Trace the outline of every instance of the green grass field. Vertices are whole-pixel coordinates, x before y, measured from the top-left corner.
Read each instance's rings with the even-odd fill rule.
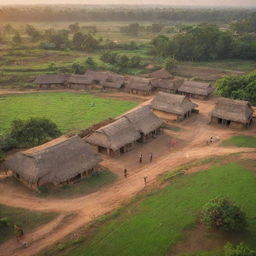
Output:
[[[122,209],[118,215],[95,228],[93,235],[92,233],[77,245],[73,245],[68,251],[62,251],[54,255],[77,256],[102,256],[115,255],[132,256],[136,255],[159,256],[168,254],[173,246],[184,237],[184,230],[193,229],[200,210],[205,203],[214,198],[221,195],[227,197],[233,201],[245,211],[249,223],[246,241],[252,248],[256,248],[256,221],[255,217],[256,207],[255,203],[256,197],[256,177],[255,173],[236,163],[232,163],[218,167],[213,167],[206,171],[195,173],[191,175],[180,176],[173,180],[171,184],[160,190],[150,193],[135,200],[128,206]],[[201,255],[215,255],[213,254],[205,253]]]
[[[13,226],[15,223],[20,225],[24,229],[24,233],[28,232],[33,229],[52,220],[57,215],[54,213],[46,213],[30,211],[18,208],[16,208],[5,206],[0,204],[0,217],[6,217],[9,219],[10,223],[10,227],[0,227],[0,243],[1,243],[7,240],[13,236],[15,236]]]
[[[243,147],[256,148],[256,136],[234,136],[226,140],[222,143],[225,146],[232,146]]]
[[[84,129],[94,124],[106,119],[115,117],[134,107],[138,103],[127,101],[101,98],[85,93],[78,93],[60,92],[58,93],[39,93],[16,95],[0,96],[0,135],[8,131],[10,127],[12,120],[19,119],[27,119],[31,117],[44,117],[48,118],[56,123],[63,133],[75,130],[75,131]],[[90,104],[94,104],[93,108]]]

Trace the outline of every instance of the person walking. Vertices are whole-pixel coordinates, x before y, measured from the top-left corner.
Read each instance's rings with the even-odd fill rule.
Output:
[[[145,187],[147,183],[147,178],[149,177],[145,176],[144,177],[144,183]]]
[[[127,178],[128,174],[128,173],[127,169],[124,169],[124,177]]]
[[[141,152],[139,159],[139,163],[141,164],[143,160],[143,156]]]
[[[154,154],[150,153],[149,158],[150,158],[150,162],[154,161],[153,160],[153,155]]]
[[[16,237],[17,241],[17,242],[21,242],[19,241],[23,238],[24,234],[24,231],[23,230],[19,225],[15,224],[14,227]]]

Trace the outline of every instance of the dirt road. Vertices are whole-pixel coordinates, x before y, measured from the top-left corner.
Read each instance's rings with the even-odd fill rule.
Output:
[[[0,203],[8,205],[32,210],[45,211],[52,211],[60,213],[60,216],[55,220],[26,235],[30,245],[27,249],[19,248],[13,239],[5,243],[0,246],[0,255],[7,256],[25,256],[34,255],[64,238],[66,236],[75,232],[78,228],[83,227],[100,216],[109,212],[119,207],[133,197],[139,192],[144,189],[144,184],[143,177],[148,175],[149,183],[153,182],[159,174],[169,171],[180,165],[196,159],[217,155],[222,155],[239,152],[254,152],[255,149],[231,147],[221,147],[218,143],[207,147],[206,140],[211,136],[219,136],[222,140],[237,132],[230,130],[208,125],[208,112],[212,109],[214,100],[212,101],[195,101],[199,106],[200,114],[178,125],[183,129],[178,132],[166,131],[166,133],[157,139],[147,144],[143,145],[123,156],[117,159],[105,158],[103,165],[109,168],[114,172],[118,174],[122,173],[124,167],[129,167],[129,178],[123,179],[121,174],[119,178],[114,184],[104,188],[97,192],[84,196],[73,199],[65,199],[61,200],[46,198],[39,198],[29,193],[22,191],[15,187],[9,188],[7,183],[0,183],[0,190],[6,192],[0,194]],[[141,165],[134,161],[139,152],[148,153],[148,150],[154,150],[154,161],[150,164],[146,163]],[[176,148],[169,149],[167,139],[163,136],[175,137],[179,142]],[[73,218],[61,225],[65,216],[70,214],[74,214]],[[247,134],[253,133],[250,130]]]

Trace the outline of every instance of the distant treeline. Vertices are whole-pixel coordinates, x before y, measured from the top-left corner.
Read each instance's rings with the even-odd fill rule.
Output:
[[[70,6],[54,7],[47,6],[35,7],[31,6],[25,7],[2,7],[0,10],[0,22],[37,22],[44,21],[51,22],[64,21],[68,22],[73,21],[128,21],[126,22],[135,21],[145,21],[188,22],[198,22],[221,23],[227,23],[236,20],[240,20],[248,18],[256,9],[236,9],[228,8],[224,9],[210,8],[181,8],[159,7],[160,8],[136,7],[99,7],[95,8],[81,5],[82,6]]]

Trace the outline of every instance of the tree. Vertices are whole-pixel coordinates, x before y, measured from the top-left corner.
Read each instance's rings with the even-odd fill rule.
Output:
[[[32,42],[37,42],[39,39],[40,41],[41,35],[39,32],[39,31],[36,30],[34,26],[28,24],[27,26],[26,24],[26,29],[25,27],[26,32],[31,39]]]
[[[80,32],[78,32],[74,34],[72,42],[73,43],[73,47],[78,50],[91,51],[92,51],[98,48],[99,46],[99,42],[90,34],[84,34]]]
[[[22,39],[19,33],[17,32],[16,32],[12,40],[14,44],[18,44],[17,45],[22,43]]]
[[[72,72],[75,74],[84,74],[85,71],[85,67],[81,64],[77,62],[74,62],[72,65]]]
[[[165,65],[165,69],[170,72],[177,67],[177,61],[174,57],[170,57],[166,60]]]
[[[70,24],[69,27],[68,27],[71,32],[71,33],[75,33],[79,31],[80,28],[78,23],[72,23],[74,24]]]
[[[230,243],[227,243],[224,248],[224,256],[256,256],[256,251],[252,250],[247,246],[243,243],[238,244],[240,245],[235,246]]]
[[[6,24],[4,27],[3,32],[6,34],[10,34],[15,33],[15,29],[9,24]]]
[[[139,56],[134,56],[130,58],[129,63],[129,67],[133,68],[140,67],[141,63],[141,57]]]
[[[56,138],[56,137],[60,136],[61,132],[60,131],[55,123],[45,118],[31,118],[27,120],[15,120],[12,122],[11,129],[9,136],[16,141],[19,147],[34,146],[38,145],[44,142],[48,139]]]
[[[92,57],[88,57],[85,62],[86,69],[87,68],[92,69],[96,69],[97,67],[97,65]]]
[[[128,67],[129,63],[129,58],[125,55],[121,55],[118,60],[118,64],[121,68],[125,68]]]
[[[240,231],[244,229],[246,225],[246,219],[245,214],[241,211],[239,207],[234,205],[228,200],[220,197],[212,200],[203,206],[203,207],[201,215],[201,220],[203,224],[210,228],[219,229],[226,231]]]

